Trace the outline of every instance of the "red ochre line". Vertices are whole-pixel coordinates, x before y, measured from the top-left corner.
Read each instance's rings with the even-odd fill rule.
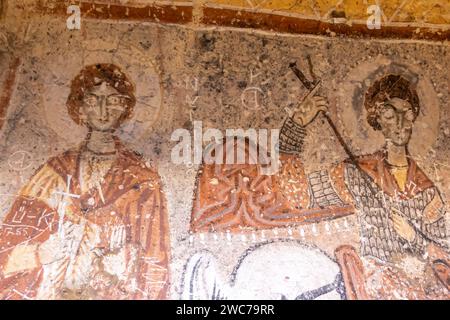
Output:
[[[305,209],[298,213],[287,214],[290,216],[289,221],[276,221],[276,219],[270,221],[270,217],[265,217],[267,221],[256,227],[246,223],[239,223],[228,225],[228,224],[232,218],[217,222],[213,221],[205,223],[202,223],[202,217],[196,221],[191,222],[190,230],[195,233],[209,232],[209,231],[213,230],[221,232],[225,231],[229,231],[232,233],[237,233],[242,232],[243,228],[250,228],[249,231],[262,230],[268,230],[276,228],[295,227],[295,226],[308,225],[314,223],[319,223],[325,221],[330,221],[348,216],[354,214],[354,207],[347,205],[343,207],[315,208]]]
[[[127,6],[114,4],[88,3],[81,1],[77,1],[72,4],[80,6],[81,17],[89,18],[110,20],[141,21],[148,21],[168,23],[186,24],[192,21],[193,6],[167,5],[151,5],[136,7],[138,6]],[[54,7],[50,8],[42,4],[38,8],[39,11],[46,13],[67,16],[67,7],[70,5],[66,3],[57,3]]]
[[[302,17],[288,16],[276,13],[248,11],[237,8],[225,8],[204,6],[199,17],[200,26],[217,26],[258,29],[266,31],[297,34],[305,34],[329,36],[333,34],[356,38],[410,39],[444,41],[450,39],[450,29],[442,30],[430,27],[421,27],[417,25],[403,26],[381,26],[381,29],[369,29],[366,24],[357,23],[347,24],[326,22]],[[115,4],[105,4],[79,1],[74,3],[80,5],[82,17],[106,20],[143,21],[182,24],[194,23],[193,14],[194,8],[188,3],[184,5],[174,4],[156,4],[144,6],[130,6]],[[50,9],[42,4],[37,9],[42,12],[62,16],[68,16],[66,11],[68,3],[59,3]]]
[[[203,13],[203,18],[201,22],[207,25],[227,26],[241,28],[253,28],[267,31],[300,34],[327,35],[334,33],[337,35],[343,35],[351,37],[379,38],[416,39],[445,41],[450,39],[450,30],[440,31],[428,28],[420,28],[421,32],[417,33],[418,26],[383,26],[379,29],[369,29],[366,24],[361,24],[353,23],[351,26],[344,23],[333,23],[310,19],[276,14],[245,11],[239,11],[232,9],[228,9],[205,7]]]

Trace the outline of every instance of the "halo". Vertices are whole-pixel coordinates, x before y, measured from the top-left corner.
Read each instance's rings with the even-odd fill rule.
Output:
[[[96,50],[95,48],[104,48],[112,45],[99,39],[83,41],[82,46],[78,52],[82,52],[81,56],[73,56],[69,61],[56,55],[58,50],[54,50],[49,58],[48,68],[44,74],[44,95],[42,99],[47,125],[52,130],[67,143],[74,144],[78,142],[86,136],[87,129],[73,122],[67,112],[66,101],[70,91],[70,83],[84,66],[97,63],[111,63],[117,66],[125,73],[135,86],[136,104],[131,118],[124,122],[118,130],[117,135],[125,141],[135,141],[148,134],[159,117],[161,112],[163,99],[163,89],[160,77],[155,65],[146,54],[132,44],[121,42],[111,50]]]
[[[420,112],[414,124],[412,136],[408,147],[411,154],[424,157],[437,139],[439,128],[439,100],[430,79],[417,67],[391,60],[383,56],[378,56],[376,59],[362,63],[350,71],[338,89],[330,97],[331,103],[336,106],[338,120],[338,125],[352,148],[356,154],[370,154],[381,148],[384,144],[384,138],[381,132],[374,130],[367,122],[367,112],[364,106],[364,94],[375,81],[387,74],[399,74],[416,84],[420,103]]]

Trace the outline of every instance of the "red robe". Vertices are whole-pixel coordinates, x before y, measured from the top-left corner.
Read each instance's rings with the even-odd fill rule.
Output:
[[[0,299],[64,298],[125,299],[167,299],[169,282],[168,277],[169,250],[170,246],[169,239],[167,210],[158,175],[155,171],[147,167],[142,159],[134,153],[127,150],[117,143],[118,156],[98,188],[92,188],[82,194],[79,180],[80,154],[79,149],[71,150],[53,158],[40,168],[23,189],[4,219],[0,229]],[[34,250],[51,237],[58,236],[60,221],[58,206],[61,195],[54,195],[58,189],[80,197],[66,196],[67,205],[64,211],[63,224],[75,225],[79,233],[70,257],[65,257],[53,266],[40,264],[37,252],[34,259],[26,259],[19,253]],[[19,271],[9,272],[9,265],[20,265]],[[66,184],[69,174],[72,178],[68,190]]]
[[[254,164],[218,165],[210,164],[201,166],[197,179],[193,209],[191,219],[191,230],[195,232],[214,231],[240,231],[244,229],[267,229],[292,225],[311,223],[343,217],[352,214],[354,209],[351,203],[340,206],[321,208],[311,208],[309,204],[308,187],[305,174],[302,169],[302,165],[298,158],[287,155],[281,155],[282,166],[278,174],[271,176],[261,174],[261,166]]]

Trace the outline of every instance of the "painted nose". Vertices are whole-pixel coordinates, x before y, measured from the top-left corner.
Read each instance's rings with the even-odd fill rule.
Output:
[[[402,129],[404,126],[405,121],[404,116],[403,114],[398,114],[397,117],[397,125],[398,129]]]
[[[99,115],[101,120],[104,121],[106,121],[108,118],[108,112],[106,104],[106,99],[101,99],[100,107],[100,111]]]

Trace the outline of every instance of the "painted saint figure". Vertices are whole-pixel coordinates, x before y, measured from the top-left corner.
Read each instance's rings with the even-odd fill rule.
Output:
[[[72,82],[67,104],[69,114],[76,123],[88,127],[89,133],[81,145],[51,159],[38,170],[27,184],[23,187],[0,228],[0,298],[7,299],[167,299],[169,250],[167,211],[159,176],[139,155],[126,149],[115,135],[116,128],[131,115],[136,102],[133,85],[127,77],[118,67],[111,64],[96,64],[85,67]]]
[[[345,245],[336,249],[336,257],[341,267],[346,286],[347,298],[354,299],[380,298],[405,299],[449,298],[449,250],[445,222],[445,205],[437,188],[419,167],[407,151],[413,126],[420,109],[419,99],[413,84],[401,75],[387,75],[374,83],[364,96],[368,123],[376,130],[380,130],[385,138],[385,146],[374,154],[354,157],[336,165],[332,170],[324,170],[306,174],[299,157],[308,125],[322,112],[326,112],[328,108],[326,99],[318,96],[309,99],[302,104],[292,118],[287,119],[280,133],[281,170],[276,176],[262,176],[257,165],[203,165],[198,179],[191,224],[192,231],[233,231],[249,228],[263,229],[315,222],[333,219],[356,213],[360,222],[360,250]]]

